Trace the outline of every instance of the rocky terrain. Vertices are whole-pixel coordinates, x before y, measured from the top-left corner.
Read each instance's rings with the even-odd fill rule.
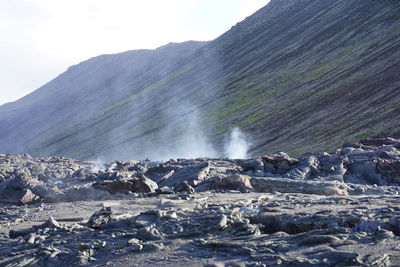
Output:
[[[141,50],[96,57],[74,66],[36,91],[15,102],[0,106],[0,154],[0,190],[0,266],[279,266],[400,266],[400,134],[399,130],[400,94],[400,6],[397,0],[272,0],[269,4],[213,41],[174,43],[152,50]],[[231,129],[236,129],[250,147],[251,158],[240,159],[223,158]],[[213,157],[195,158],[199,154]]]
[[[377,135],[399,135],[400,89],[400,6],[396,0],[272,0],[269,4],[211,42],[190,42],[166,45],[155,50],[141,50],[96,57],[71,67],[63,74],[24,98],[0,107],[0,153],[28,153],[34,156],[62,156],[85,160],[102,158],[108,161],[116,159],[156,159],[164,151],[172,151],[171,155],[164,155],[161,159],[172,157],[188,157],[174,150],[186,145],[179,141],[191,137],[190,128],[200,132],[210,141],[217,152],[221,152],[224,139],[233,127],[239,127],[253,138],[252,157],[282,151],[298,156],[308,151],[332,151],[344,141],[353,141]]]
[[[357,143],[346,143],[334,153],[307,153],[296,159],[282,152],[249,159],[207,158],[169,160],[164,162],[142,161],[118,161],[107,163],[75,160],[61,157],[49,157],[35,158],[25,154],[13,156],[8,154],[0,154],[0,266],[74,266],[78,265],[115,266],[337,266],[400,266],[400,141],[392,138],[363,139]]]

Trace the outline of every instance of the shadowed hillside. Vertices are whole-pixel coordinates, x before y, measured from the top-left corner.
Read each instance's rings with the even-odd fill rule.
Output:
[[[224,141],[233,127],[239,127],[251,137],[253,156],[283,150],[297,155],[306,151],[329,150],[346,140],[351,141],[374,135],[398,133],[400,106],[400,6],[397,0],[288,0],[272,0],[269,4],[212,42],[204,43],[192,42],[168,45],[153,51],[145,50],[97,57],[73,67],[49,83],[23,99],[0,107],[0,151],[5,152],[28,152],[34,155],[61,155],[78,158],[165,158],[171,156],[217,155],[222,153]]]

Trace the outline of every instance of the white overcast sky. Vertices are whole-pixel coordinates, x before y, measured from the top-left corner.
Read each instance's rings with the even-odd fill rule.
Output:
[[[17,99],[40,87],[66,70],[69,66],[98,55],[121,52],[128,50],[147,48],[152,49],[171,42],[180,42],[190,40],[212,40],[228,30],[235,24],[267,4],[270,0],[0,0],[0,105]]]

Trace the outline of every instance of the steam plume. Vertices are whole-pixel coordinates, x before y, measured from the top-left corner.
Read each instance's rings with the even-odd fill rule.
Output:
[[[236,127],[231,132],[229,141],[225,148],[226,155],[227,157],[236,159],[241,158],[247,158],[248,154],[249,144],[246,140],[246,136],[244,134],[240,129]]]

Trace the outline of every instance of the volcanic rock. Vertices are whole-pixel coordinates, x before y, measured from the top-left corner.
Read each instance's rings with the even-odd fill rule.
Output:
[[[243,192],[252,191],[253,189],[251,182],[251,177],[244,175],[231,175],[233,176],[229,176],[222,179],[217,186],[219,189],[232,190],[237,190]]]
[[[36,195],[29,189],[24,189],[22,192],[22,196],[20,197],[19,202],[21,204],[29,204],[36,203],[40,201],[40,197]]]
[[[343,183],[333,182],[299,181],[283,178],[269,178],[263,177],[261,178],[252,178],[251,183],[252,187],[258,192],[268,192],[270,193],[275,191],[283,193],[301,193],[305,194],[328,195],[347,195],[348,187]]]
[[[110,183],[106,183],[102,184],[105,190],[112,194],[121,193],[127,194],[132,192],[137,193],[148,193],[155,192],[155,191],[158,187],[157,183],[143,176],[140,177],[130,178],[124,178]]]
[[[97,264],[110,263],[122,266],[134,254],[140,256],[134,260],[143,263],[154,258],[169,257],[174,264],[190,258],[191,263],[200,261],[204,265],[211,255],[225,255],[219,259],[239,257],[247,265],[273,265],[279,262],[284,265],[323,266],[328,264],[345,265],[376,265],[400,262],[400,255],[397,250],[400,228],[398,165],[400,154],[396,145],[347,147],[332,153],[307,153],[296,160],[283,153],[259,158],[236,160],[221,158],[180,159],[165,162],[137,161],[122,161],[106,163],[87,162],[61,158],[34,158],[27,155],[4,155],[0,157],[0,163],[3,180],[0,184],[2,203],[0,207],[0,228],[4,232],[0,237],[0,265],[23,263],[42,265],[71,265],[88,264],[95,260]],[[158,188],[157,183],[171,185]],[[381,255],[382,250],[391,257]],[[31,206],[16,205],[22,202]],[[98,211],[99,204],[105,207]],[[34,203],[39,200],[41,205]]]
[[[189,185],[187,181],[180,181],[174,186],[174,190],[177,192],[185,192],[189,194],[191,194],[195,192],[195,189],[191,186]]]
[[[100,228],[101,226],[110,222],[112,213],[111,207],[104,207],[99,211],[95,212],[89,219],[87,223],[88,227],[96,229]]]

